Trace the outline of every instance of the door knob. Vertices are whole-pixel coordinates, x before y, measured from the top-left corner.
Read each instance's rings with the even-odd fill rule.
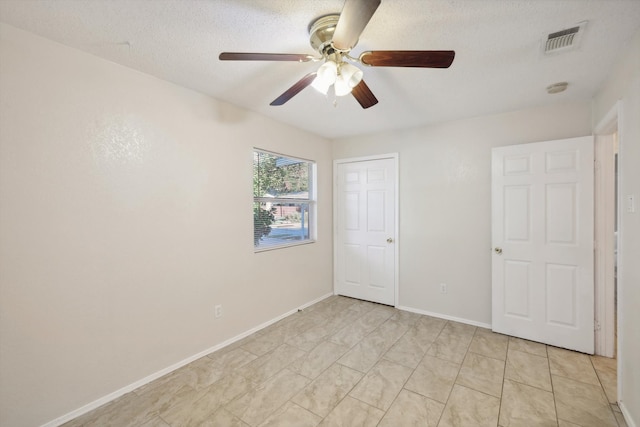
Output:
[[[498,247],[497,246],[494,250],[495,253],[499,255],[503,254],[502,253],[502,248]]]
[[[387,238],[387,243],[392,243],[393,241],[393,239],[391,238]]]

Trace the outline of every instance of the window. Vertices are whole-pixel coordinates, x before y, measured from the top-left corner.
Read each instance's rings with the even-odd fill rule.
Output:
[[[253,155],[253,190],[254,246],[256,251],[294,245],[313,241],[315,218],[315,206],[313,186],[313,177],[315,169],[315,162],[285,156],[255,149]]]

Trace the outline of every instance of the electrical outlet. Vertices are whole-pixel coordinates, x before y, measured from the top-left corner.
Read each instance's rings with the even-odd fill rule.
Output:
[[[215,318],[219,318],[222,317],[223,312],[222,309],[222,305],[215,305],[214,310],[214,312]]]
[[[440,286],[440,291],[442,294],[446,294],[447,292],[447,284],[443,283],[441,283]]]

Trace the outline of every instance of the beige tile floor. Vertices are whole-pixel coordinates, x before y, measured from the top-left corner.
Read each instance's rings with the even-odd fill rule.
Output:
[[[382,427],[427,426],[535,426],[584,427],[627,426],[616,404],[616,360],[590,356],[498,334],[482,328],[402,311],[390,307],[343,297],[333,296],[230,346],[198,360],[70,422],[65,426],[142,426],[146,427],[189,426],[299,426],[378,426]]]

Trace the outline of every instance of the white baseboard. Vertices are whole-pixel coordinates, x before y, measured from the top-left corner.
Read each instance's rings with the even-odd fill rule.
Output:
[[[415,313],[443,319],[457,322],[488,329],[491,329],[491,325],[486,323],[479,322],[471,320],[447,315],[428,311],[418,309],[410,307],[402,306],[396,306],[398,309]]]
[[[53,420],[42,425],[41,427],[57,427],[80,416],[116,399],[117,398],[184,366],[198,359],[223,348],[275,323],[299,311],[334,295],[333,291],[320,297],[299,307],[270,320],[225,341],[180,361],[111,393]]]
[[[623,415],[628,427],[638,427],[638,426],[632,418],[624,402],[618,402],[618,405]]]

